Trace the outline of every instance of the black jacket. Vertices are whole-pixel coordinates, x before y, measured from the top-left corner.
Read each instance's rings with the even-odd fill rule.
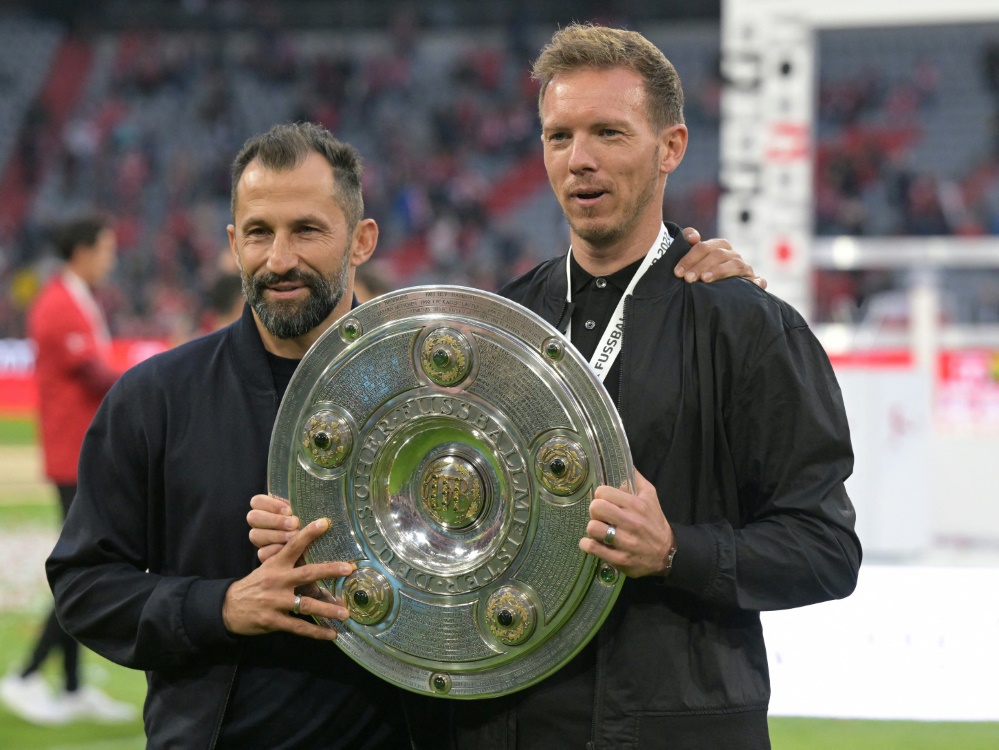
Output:
[[[592,748],[769,748],[767,728],[769,677],[759,611],[795,607],[849,595],[854,590],[862,553],[854,528],[855,512],[843,486],[854,465],[848,427],[839,388],[825,353],[799,314],[785,303],[743,279],[687,284],[671,271],[689,248],[675,225],[667,225],[677,240],[639,283],[626,305],[619,394],[614,394],[637,468],[655,486],[666,517],[673,526],[678,550],[670,577],[629,579],[598,637]],[[544,263],[504,287],[501,292],[564,330],[566,278],[564,255]],[[531,688],[493,707],[453,705],[461,748],[515,748],[518,729],[502,708],[530,698]],[[530,737],[539,746],[559,747],[559,738]]]
[[[248,307],[240,321],[220,331],[153,358],[125,373],[107,396],[86,437],[80,461],[79,490],[47,568],[60,620],[68,633],[111,661],[147,672],[148,688],[144,716],[149,747],[206,748],[214,745],[246,640],[230,636],[222,626],[221,609],[227,587],[258,564],[248,537],[246,517],[252,495],[265,491],[268,447],[279,400],[263,346]],[[288,713],[290,702],[317,701],[336,719],[339,706],[352,716],[328,731],[331,744],[342,738],[344,747],[396,747],[395,742],[379,744],[400,725],[398,693],[350,661],[334,644],[282,634],[255,637],[252,651],[261,668],[276,668],[316,694],[287,695],[289,682],[275,680],[272,692],[261,698],[248,722],[260,721],[260,746],[273,747],[266,731],[276,730],[289,748],[297,747],[294,722],[276,723]]]

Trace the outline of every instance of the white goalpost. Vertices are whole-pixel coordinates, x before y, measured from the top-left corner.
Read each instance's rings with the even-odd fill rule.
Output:
[[[947,264],[951,250],[939,254],[940,241],[927,243],[907,241],[907,256],[868,255],[863,241],[852,246],[854,252],[845,253],[830,239],[816,240],[813,231],[813,164],[815,141],[815,92],[816,34],[823,29],[854,27],[883,27],[999,21],[999,3],[994,0],[722,0],[722,69],[726,84],[722,95],[720,231],[769,278],[773,290],[809,317],[811,310],[810,275],[813,268],[860,268],[872,265]],[[987,248],[974,248],[975,260],[985,265],[999,265],[999,240],[986,240]]]
[[[813,272],[817,270],[887,269],[908,271],[910,281],[904,313],[909,322],[888,331],[873,324],[811,324],[831,356],[886,349],[909,353],[906,367],[840,366],[837,371],[846,398],[857,460],[850,490],[858,499],[858,530],[871,553],[916,560],[936,541],[949,539],[999,549],[999,511],[990,510],[981,495],[982,487],[999,486],[999,464],[987,457],[999,450],[999,403],[995,387],[986,377],[977,385],[957,380],[943,383],[939,368],[942,356],[963,364],[971,347],[979,349],[983,361],[999,350],[999,325],[941,325],[940,273],[948,269],[999,268],[999,237],[816,237],[814,229],[814,170],[816,146],[817,52],[819,32],[837,29],[885,29],[999,22],[998,0],[724,0],[722,8],[722,72],[726,82],[722,99],[719,230],[769,278],[770,290],[792,304],[812,321]],[[927,57],[944,54],[929,34]],[[942,80],[940,87],[952,87],[963,82]]]

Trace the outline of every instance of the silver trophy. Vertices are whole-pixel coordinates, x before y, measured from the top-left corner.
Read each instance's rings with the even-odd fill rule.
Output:
[[[307,353],[289,384],[273,430],[268,465],[269,491],[290,500],[303,525],[322,516],[332,519],[331,529],[308,549],[307,561],[354,561],[358,570],[347,578],[318,582],[327,593],[343,599],[352,614],[348,621],[318,620],[338,632],[336,643],[354,660],[389,682],[420,694],[467,699],[493,697],[523,689],[556,671],[585,646],[609,613],[624,580],[615,568],[578,549],[589,519],[589,502],[597,485],[632,486],[633,471],[627,440],[612,401],[580,355],[553,327],[525,308],[493,294],[462,287],[437,286],[405,289],[367,302],[326,332]]]

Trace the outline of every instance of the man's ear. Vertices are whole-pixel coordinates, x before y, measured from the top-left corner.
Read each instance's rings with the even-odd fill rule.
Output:
[[[227,231],[229,242],[231,252],[241,272],[242,270],[242,265],[236,245],[235,234],[235,229],[234,225],[230,224],[227,227]]]
[[[677,168],[682,160],[685,153],[688,140],[688,132],[686,126],[682,124],[676,124],[663,129],[661,137],[660,171],[665,174],[669,174]]]
[[[360,221],[354,229],[350,253],[350,265],[356,267],[367,261],[371,256],[376,248],[379,232],[378,224],[372,219],[368,218]]]

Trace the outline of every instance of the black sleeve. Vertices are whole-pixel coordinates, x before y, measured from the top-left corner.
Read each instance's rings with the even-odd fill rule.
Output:
[[[65,630],[83,644],[112,661],[132,668],[149,669],[183,665],[193,660],[219,657],[236,642],[222,626],[221,606],[232,579],[209,579],[149,571],[163,566],[153,548],[158,544],[152,508],[162,492],[162,417],[158,412],[154,386],[129,372],[116,383],[101,406],[85,438],[80,459],[78,491],[56,545],[45,566],[54,595],[58,617]]]
[[[854,528],[856,514],[843,484],[852,472],[853,456],[842,396],[826,354],[804,323],[788,327],[760,345],[757,355],[733,376],[732,398],[724,413],[724,425],[738,492],[740,523],[721,522],[673,527],[678,550],[669,582],[715,604],[749,610],[771,610],[795,607],[846,596],[855,589],[862,553]]]

